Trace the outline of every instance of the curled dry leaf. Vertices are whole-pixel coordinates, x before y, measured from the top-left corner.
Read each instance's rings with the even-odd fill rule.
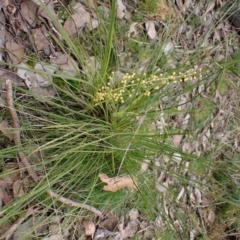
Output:
[[[105,174],[101,173],[100,175],[99,173],[99,177],[102,182],[103,182],[108,184],[103,187],[103,190],[113,192],[115,192],[123,188],[128,187],[132,189],[136,188],[135,187],[133,180],[129,175],[122,176],[110,178]]]
[[[138,32],[136,27],[138,23],[137,22],[133,22],[130,26],[129,31],[127,33],[127,37],[129,37],[130,38],[133,34],[133,36],[137,36]]]
[[[121,19],[125,16],[126,10],[126,6],[123,4],[122,0],[117,0],[117,16],[120,20]]]
[[[212,210],[210,210],[207,218],[207,221],[211,223],[214,223],[216,218],[215,212]]]
[[[82,223],[85,229],[85,234],[88,236],[92,236],[95,232],[96,228],[94,223],[90,220],[84,220]]]
[[[147,33],[150,39],[154,39],[156,37],[157,33],[155,27],[155,25],[153,21],[149,21],[145,23],[145,28],[146,26]]]

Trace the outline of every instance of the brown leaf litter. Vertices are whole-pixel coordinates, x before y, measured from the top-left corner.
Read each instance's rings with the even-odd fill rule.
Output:
[[[133,179],[128,175],[121,176],[110,178],[106,175],[107,174],[102,173],[98,175],[101,181],[107,184],[103,188],[103,190],[113,192],[115,192],[123,188],[127,187],[134,190],[135,186]]]

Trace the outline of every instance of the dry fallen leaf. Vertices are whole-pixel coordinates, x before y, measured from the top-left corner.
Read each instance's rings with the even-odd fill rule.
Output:
[[[25,86],[25,85],[22,79],[18,76],[16,72],[11,72],[10,70],[4,69],[0,69],[0,89],[5,89],[5,81],[8,79],[10,79],[13,85],[20,86]]]
[[[36,22],[37,24],[36,19],[37,6],[33,1],[29,0],[26,0],[21,3],[21,15],[27,22],[30,26],[34,28],[36,27]]]
[[[32,34],[31,35],[32,41],[35,45],[38,51],[39,51],[43,50],[46,46],[50,44],[49,40],[47,38],[48,34],[45,28],[46,27],[40,27],[42,28],[33,29],[31,30]]]
[[[190,195],[190,199],[191,199],[193,203],[202,203],[203,202],[202,199],[202,195],[199,189],[198,188],[194,188],[196,189],[193,189],[192,193]]]
[[[156,31],[154,22],[150,21],[147,21],[145,24],[145,25],[147,32],[148,35],[150,39],[154,39],[156,37],[157,33]]]
[[[213,223],[215,222],[216,216],[213,210],[210,210],[208,215],[207,220],[208,222]]]
[[[90,14],[86,11],[84,7],[81,3],[77,3],[74,7],[74,9],[75,13],[70,17],[72,17],[71,19],[67,19],[64,24],[64,28],[70,35],[74,35],[77,33],[78,29],[82,27],[87,23],[90,21]]]
[[[10,194],[4,189],[1,189],[0,187],[0,198],[4,204],[5,205],[9,204],[13,199],[13,196]]]
[[[109,215],[108,213],[106,217],[108,218],[104,219],[100,224],[99,222],[99,227],[105,229],[109,230],[110,231],[114,231],[114,228],[115,230],[119,220],[119,215],[115,213],[109,213]]]
[[[173,136],[173,143],[175,147],[179,147],[181,142],[183,138],[183,135],[177,135]]]
[[[88,236],[92,236],[95,232],[96,228],[94,223],[90,220],[84,220],[82,223],[85,229],[85,234]]]
[[[45,2],[46,1],[40,0],[31,0],[39,6],[37,12],[39,18],[42,18],[40,17],[47,19],[50,26],[51,25],[55,23],[50,19],[53,19],[58,20],[58,16],[55,12],[54,8],[55,0],[49,0]]]
[[[119,232],[116,237],[116,239],[128,239],[134,237],[136,235],[139,225],[138,216],[139,218],[139,213],[137,209],[131,209],[129,213],[130,220],[127,225],[125,229],[121,223],[119,226]]]
[[[48,79],[44,78],[39,74],[35,74],[26,64],[22,63],[17,66],[19,67],[17,71],[18,76],[25,80],[25,83],[29,89],[33,94],[34,97],[38,100],[43,102],[46,100],[50,100],[54,98],[55,94],[56,93],[54,89],[51,85],[49,86],[51,82],[51,76],[49,82]],[[50,72],[53,70],[53,66],[49,67],[44,66],[44,70],[48,71],[46,72]],[[41,64],[36,68],[40,68],[40,65],[43,70],[43,64],[42,66]]]
[[[131,220],[136,221],[139,216],[139,211],[136,209],[131,209],[129,212],[130,221]]]
[[[92,18],[91,19],[88,23],[87,21],[87,26],[89,30],[92,30],[98,27],[99,23],[100,22],[96,19]]]
[[[22,60],[24,53],[24,47],[21,45],[17,43],[13,40],[10,40],[5,43],[5,44],[8,55],[10,59],[13,64],[18,64]]]
[[[5,176],[0,179],[0,188],[4,189],[7,188],[11,188],[11,187],[13,183],[13,177],[11,177],[8,175]]]
[[[121,19],[125,16],[126,10],[126,6],[123,4],[122,0],[117,0],[117,16],[120,20]]]
[[[101,173],[100,175],[99,173],[99,177],[102,182],[106,183],[108,184],[103,187],[103,190],[108,191],[115,192],[123,188],[128,187],[132,189],[136,187],[135,186],[132,178],[128,175],[116,177],[110,178],[105,174]]]
[[[56,68],[54,66],[48,65],[43,64],[45,63],[38,63],[40,62],[36,63],[35,67],[33,68],[36,70],[43,71],[43,74],[37,73],[35,73],[36,77],[38,81],[38,85],[41,87],[46,87],[52,85],[52,82],[53,80],[51,75],[44,74],[44,72],[48,73],[53,74]]]
[[[129,37],[130,38],[133,34],[133,36],[137,36],[138,32],[136,27],[138,23],[137,22],[133,22],[130,26],[129,31],[127,33],[127,37]]]
[[[71,57],[63,53],[59,52],[55,52],[56,57],[50,59],[50,61],[54,66],[58,67],[63,70],[63,71],[66,75],[74,77],[75,76],[79,73],[78,63]]]

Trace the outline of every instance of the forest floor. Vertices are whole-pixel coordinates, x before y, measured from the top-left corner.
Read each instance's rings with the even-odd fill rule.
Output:
[[[108,1],[82,0],[75,2],[25,0],[19,1],[7,0],[0,3],[0,61],[0,217],[0,239],[26,240],[31,239],[55,240],[62,239],[181,239],[199,240],[204,239],[240,239],[240,128],[240,88],[239,76],[240,58],[238,29],[240,22],[238,1],[227,7],[225,1],[218,0],[206,1],[168,1],[162,0]]]

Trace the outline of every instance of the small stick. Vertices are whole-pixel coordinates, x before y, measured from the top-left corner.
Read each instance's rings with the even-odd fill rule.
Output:
[[[81,208],[88,210],[94,213],[100,217],[102,218],[103,216],[101,211],[96,208],[91,206],[87,204],[81,203],[68,199],[64,197],[59,196],[58,194],[50,190],[47,190],[48,195],[67,205]]]
[[[16,146],[20,146],[21,145],[20,132],[19,122],[18,117],[16,111],[14,107],[13,99],[12,86],[11,80],[7,79],[6,82],[6,100],[13,123],[13,128],[15,129],[14,134],[14,142]]]

